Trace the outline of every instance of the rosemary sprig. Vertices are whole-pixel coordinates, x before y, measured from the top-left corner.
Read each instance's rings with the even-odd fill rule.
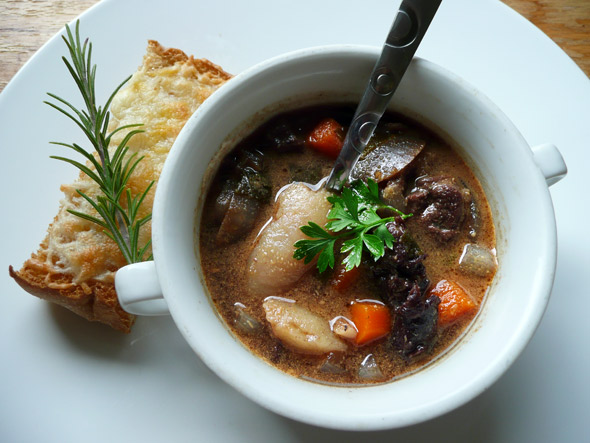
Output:
[[[64,99],[52,93],[47,94],[59,104],[48,101],[44,102],[74,121],[89,141],[97,155],[93,154],[75,143],[70,144],[57,142],[51,143],[69,148],[80,154],[89,162],[91,166],[66,157],[50,156],[73,165],[99,184],[102,194],[93,198],[80,190],[75,191],[97,211],[97,216],[73,210],[67,210],[72,214],[97,224],[117,244],[128,264],[150,259],[151,255],[146,257],[151,241],[142,246],[139,243],[140,230],[151,218],[151,214],[138,219],[139,208],[155,182],[152,181],[142,193],[133,196],[127,184],[131,175],[143,157],[138,157],[136,152],[127,156],[129,150],[128,143],[133,136],[143,131],[136,129],[140,124],[122,126],[109,133],[108,128],[110,114],[108,110],[115,95],[131,77],[124,80],[114,91],[103,106],[97,106],[95,88],[96,66],[91,63],[92,45],[87,39],[81,44],[78,20],[74,34],[66,24],[67,37],[61,36],[68,49],[71,61],[64,57],[62,59],[75,82],[84,101],[85,109],[80,110]],[[111,155],[108,148],[114,135],[119,132],[130,129]]]
[[[295,249],[293,257],[297,259],[303,259],[305,263],[309,263],[318,255],[317,267],[320,273],[325,271],[328,267],[333,268],[335,263],[334,249],[338,241],[342,241],[340,252],[346,255],[342,261],[347,271],[360,265],[363,251],[367,251],[375,261],[384,255],[386,247],[391,248],[395,239],[385,226],[397,216],[408,218],[411,214],[407,215],[395,208],[387,205],[380,200],[378,184],[369,178],[367,185],[359,180],[352,183],[350,187],[344,187],[340,196],[334,195],[327,198],[332,205],[325,228],[311,222],[299,229],[311,239],[298,240],[294,245]],[[376,211],[385,209],[393,212],[395,216],[382,218]]]

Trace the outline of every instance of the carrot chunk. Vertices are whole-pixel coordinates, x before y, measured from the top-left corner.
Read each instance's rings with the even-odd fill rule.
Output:
[[[313,129],[308,138],[308,146],[332,158],[337,158],[343,145],[344,137],[344,129],[337,121],[331,118],[327,118],[323,120]]]
[[[389,308],[382,304],[370,302],[354,302],[351,307],[351,319],[355,325],[358,331],[355,341],[357,345],[362,345],[378,339],[389,334],[391,327],[391,316]]]
[[[349,288],[352,284],[356,282],[360,275],[359,271],[359,267],[355,267],[348,271],[347,272],[344,266],[340,266],[336,271],[334,276],[331,281],[331,284],[337,291],[342,292]]]
[[[431,294],[437,295],[441,301],[438,307],[438,325],[441,327],[449,326],[465,316],[471,313],[476,309],[476,305],[472,298],[467,294],[465,290],[456,283],[449,280],[442,280],[431,290]]]

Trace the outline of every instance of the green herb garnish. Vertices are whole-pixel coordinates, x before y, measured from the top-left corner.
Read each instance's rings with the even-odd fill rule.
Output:
[[[347,271],[360,265],[363,251],[368,251],[375,261],[384,255],[386,247],[391,249],[395,240],[385,225],[400,215],[404,220],[412,215],[407,215],[395,208],[385,204],[380,200],[377,182],[369,179],[367,184],[359,180],[352,183],[350,187],[344,187],[340,196],[334,195],[327,198],[333,206],[328,215],[329,220],[323,228],[312,222],[300,228],[304,234],[312,239],[298,240],[294,245],[296,249],[294,253],[294,259],[304,259],[304,263],[309,263],[318,255],[317,267],[320,272],[324,272],[328,267],[333,268],[335,260],[334,249],[337,241],[342,240],[340,252],[346,255],[342,261]],[[382,218],[376,210],[387,210],[395,212],[395,216]]]
[[[127,129],[136,128],[142,124],[122,126],[109,133],[108,128],[110,114],[108,110],[115,95],[131,77],[123,81],[110,96],[104,106],[97,106],[95,88],[96,66],[91,63],[92,45],[87,39],[81,44],[79,32],[79,22],[76,22],[75,37],[66,24],[67,37],[62,37],[69,51],[71,62],[65,57],[61,57],[77,85],[85,105],[85,110],[79,110],[67,101],[54,94],[47,94],[63,106],[47,101],[43,102],[64,114],[77,124],[90,142],[97,156],[74,143],[70,144],[55,142],[51,144],[64,146],[72,149],[87,159],[92,166],[61,156],[50,157],[72,164],[99,184],[102,194],[92,198],[80,190],[76,190],[97,212],[98,216],[71,210],[67,210],[72,214],[97,224],[117,244],[128,263],[138,262],[152,257],[145,257],[150,245],[150,240],[143,246],[138,245],[140,229],[151,219],[151,214],[138,219],[138,210],[154,182],[152,181],[142,193],[132,196],[127,183],[134,170],[143,157],[138,158],[136,153],[127,156],[129,149],[127,144],[134,135],[143,131],[136,129],[130,130],[113,152],[109,153],[108,147],[114,134]]]

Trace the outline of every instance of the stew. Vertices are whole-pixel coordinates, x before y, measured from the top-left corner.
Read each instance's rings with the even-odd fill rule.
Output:
[[[425,366],[453,345],[476,316],[496,270],[494,225],[484,191],[472,171],[448,143],[428,129],[405,116],[391,113],[385,115],[353,172],[350,187],[339,197],[323,189],[313,190],[307,185],[317,183],[329,174],[355,109],[352,105],[322,105],[285,112],[270,119],[241,141],[223,160],[209,188],[202,215],[199,241],[202,269],[210,295],[222,318],[238,337],[254,354],[291,375],[325,383],[353,385],[385,382]],[[349,241],[337,237],[337,225],[344,225],[356,216],[366,221],[376,219],[374,230],[357,231]],[[379,206],[365,205],[361,198],[372,199],[371,192],[378,194]],[[296,248],[307,242],[309,257]],[[317,232],[315,240],[303,232]],[[357,209],[347,206],[357,198]],[[312,256],[323,247],[326,252]],[[350,209],[339,218],[334,215]]]

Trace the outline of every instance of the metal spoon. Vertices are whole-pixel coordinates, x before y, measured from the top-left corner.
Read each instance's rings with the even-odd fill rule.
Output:
[[[351,172],[370,139],[379,121],[386,109],[432,20],[442,0],[403,0],[384,45],[380,56],[373,70],[362,98],[357,108],[344,141],[343,147],[326,182],[326,189],[339,191],[348,180]]]

